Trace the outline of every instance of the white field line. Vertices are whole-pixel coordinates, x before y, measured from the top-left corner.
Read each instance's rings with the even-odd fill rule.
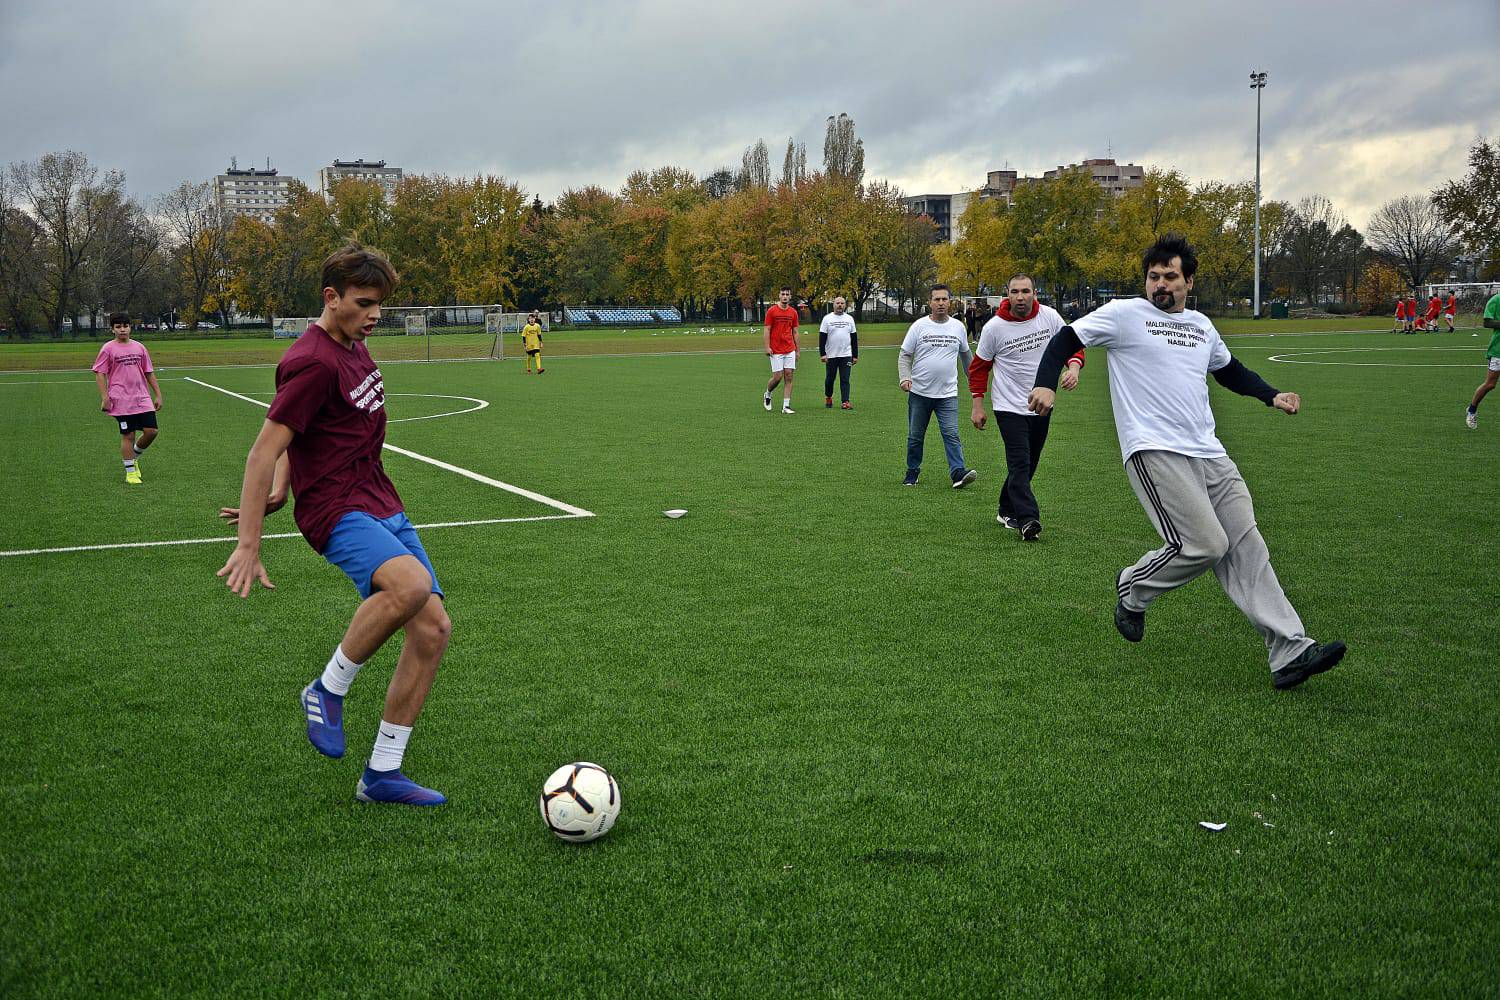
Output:
[[[232,535],[207,538],[102,544],[0,551],[0,558],[36,555],[192,545],[223,543],[236,543],[237,539]],[[550,515],[443,522],[415,525],[420,530],[486,525],[576,519],[579,515],[567,514]],[[303,537],[298,532],[262,534],[262,540],[297,538]]]
[[[1330,360],[1318,361],[1295,359],[1317,355],[1403,351],[1460,351],[1477,353],[1481,348],[1477,346],[1458,347],[1454,346],[1428,346],[1424,347],[1360,347],[1291,352],[1269,356],[1266,360],[1282,363],[1333,366],[1360,367],[1473,368],[1484,363],[1479,360],[1465,364],[1385,362],[1363,362]]]
[[[414,417],[389,418],[387,423],[413,422],[466,414],[479,411],[490,406],[489,402],[478,398],[459,395],[423,393],[386,393],[387,398],[396,396],[409,397],[436,398],[458,400],[474,403],[475,405],[464,409]],[[257,395],[275,395],[267,393],[257,393]],[[183,380],[190,380],[184,376]]]
[[[395,446],[387,442],[384,448],[398,454],[423,462],[491,487],[515,494],[564,512],[573,517],[595,517],[592,512],[543,495],[413,451]],[[270,404],[253,398],[188,376],[187,381],[261,407],[269,409]]]

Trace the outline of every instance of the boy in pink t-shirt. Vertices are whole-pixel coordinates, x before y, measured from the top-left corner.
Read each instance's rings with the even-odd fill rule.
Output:
[[[121,435],[120,453],[125,469],[125,481],[136,486],[142,482],[139,460],[141,453],[152,444],[158,433],[156,413],[162,406],[162,397],[149,355],[144,345],[131,339],[131,319],[125,312],[115,312],[110,317],[113,339],[102,346],[93,368],[101,397],[101,409],[116,421]]]

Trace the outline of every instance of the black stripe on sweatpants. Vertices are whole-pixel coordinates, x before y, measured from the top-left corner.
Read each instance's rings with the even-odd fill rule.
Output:
[[[1161,524],[1167,544],[1167,550],[1146,566],[1132,574],[1118,584],[1119,596],[1123,598],[1136,581],[1149,578],[1169,563],[1182,549],[1180,538],[1159,498],[1156,488],[1138,454],[1131,455],[1131,461],[1137,473],[1147,497]]]

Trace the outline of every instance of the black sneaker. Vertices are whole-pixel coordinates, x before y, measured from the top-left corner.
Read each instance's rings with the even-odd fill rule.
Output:
[[[905,475],[902,486],[914,486],[918,484],[919,478],[919,471],[908,470]]]
[[[954,489],[961,489],[978,479],[978,470],[968,469],[954,475],[952,485]]]
[[[773,407],[771,393],[768,391],[763,394],[763,403],[765,410],[770,411]]]
[[[1328,643],[1318,644],[1309,647],[1292,662],[1272,673],[1273,687],[1278,690],[1286,690],[1297,686],[1310,677],[1330,669],[1342,659],[1348,650],[1346,644],[1340,640]]]
[[[1125,607],[1122,600],[1117,602],[1114,614],[1114,619],[1117,629],[1124,638],[1133,643],[1141,642],[1144,634],[1145,616],[1145,611],[1133,611]]]
[[[1008,516],[1001,514],[997,514],[997,522],[1007,529],[1018,530],[1020,525]]]
[[[1021,525],[1019,529],[1022,540],[1027,542],[1036,541],[1039,537],[1042,531],[1042,524],[1037,520],[1033,519],[1025,522]]]

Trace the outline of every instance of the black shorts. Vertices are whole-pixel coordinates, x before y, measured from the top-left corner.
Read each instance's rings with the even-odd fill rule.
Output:
[[[118,416],[112,416],[111,419],[117,422],[121,434],[126,434],[149,428],[154,429],[158,427],[156,414],[155,410],[140,413]]]
[[[540,348],[531,348],[529,349],[525,349],[525,353],[529,355],[534,355],[540,353]]]

